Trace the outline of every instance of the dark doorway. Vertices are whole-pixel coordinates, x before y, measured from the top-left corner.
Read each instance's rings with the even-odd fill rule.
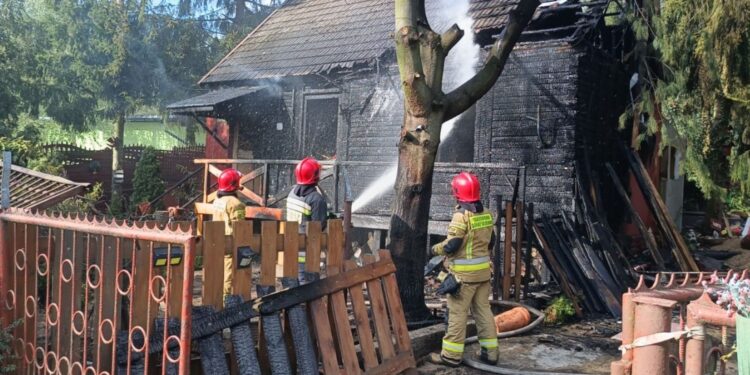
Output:
[[[316,158],[324,160],[335,156],[336,152],[337,131],[338,119],[338,98],[325,97],[327,98],[307,98],[305,102],[304,135],[304,152],[306,156],[311,155]]]

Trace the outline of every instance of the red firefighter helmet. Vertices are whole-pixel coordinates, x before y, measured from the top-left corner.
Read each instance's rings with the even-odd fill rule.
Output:
[[[239,189],[241,174],[237,170],[233,168],[228,168],[223,170],[218,179],[218,190],[222,192],[233,192]]]
[[[298,184],[303,185],[308,185],[315,184],[319,181],[320,175],[320,170],[321,166],[317,160],[311,157],[308,157],[299,162],[295,169],[295,176]]]
[[[453,194],[458,201],[463,202],[475,202],[480,200],[480,184],[477,178],[474,174],[467,172],[461,172],[453,178],[451,185]]]

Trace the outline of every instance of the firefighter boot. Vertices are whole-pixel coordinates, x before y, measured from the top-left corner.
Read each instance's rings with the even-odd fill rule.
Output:
[[[479,360],[484,363],[492,366],[496,366],[498,361],[498,350],[489,350],[486,348],[482,348],[478,353]]]
[[[443,356],[439,353],[432,352],[428,357],[427,360],[434,364],[446,366],[451,367],[456,367],[461,364],[461,360],[456,360]]]

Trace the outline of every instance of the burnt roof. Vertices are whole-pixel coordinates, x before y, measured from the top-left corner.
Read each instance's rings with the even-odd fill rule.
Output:
[[[10,203],[12,207],[27,209],[36,209],[43,210],[63,201],[80,193],[89,184],[74,182],[61,177],[27,169],[16,165],[11,165],[10,184]],[[0,174],[2,174],[2,163],[0,163]]]
[[[300,76],[321,73],[327,73],[339,68],[351,68],[358,64],[371,62],[393,48],[392,34],[394,27],[394,0],[289,0],[269,16],[200,80],[199,84],[218,84],[230,82],[249,81],[285,76]],[[500,30],[506,22],[509,12],[518,5],[519,0],[470,0],[470,14],[474,19],[475,32]],[[431,17],[430,22],[436,30],[453,23],[446,20],[436,20]],[[578,3],[578,0],[540,0],[551,5]],[[427,0],[428,9],[439,6],[438,0]],[[543,6],[536,13],[543,12],[552,8]]]

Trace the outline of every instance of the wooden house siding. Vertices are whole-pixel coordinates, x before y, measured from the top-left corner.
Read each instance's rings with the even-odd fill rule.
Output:
[[[477,105],[478,110],[475,134],[475,161],[506,164],[519,167],[526,166],[526,200],[537,204],[540,212],[546,210],[573,209],[573,181],[576,151],[576,94],[578,77],[577,72],[580,53],[566,43],[553,41],[518,45],[512,53],[502,75],[492,89]],[[496,175],[490,182],[491,196],[500,195],[509,200],[513,192],[509,181],[514,182],[516,177]],[[549,143],[545,146],[540,138]],[[539,121],[539,132],[537,126],[537,117]]]

